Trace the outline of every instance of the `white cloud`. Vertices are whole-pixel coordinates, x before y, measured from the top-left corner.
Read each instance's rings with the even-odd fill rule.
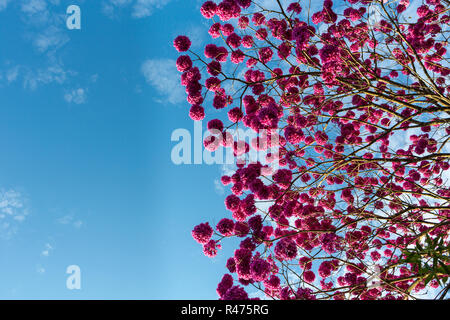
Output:
[[[67,225],[65,224],[69,224],[73,219],[73,215],[66,215],[62,217],[57,219],[57,223]]]
[[[111,18],[115,16],[115,9],[121,9],[127,7],[131,5],[131,13],[134,18],[142,18],[150,16],[155,10],[160,9],[166,5],[172,0],[110,0],[103,3],[103,13]]]
[[[90,82],[92,83],[96,83],[98,81],[99,75],[100,74],[95,74],[90,77]]]
[[[209,24],[204,24],[198,25],[192,25],[188,27],[182,31],[179,32],[179,34],[183,34],[189,37],[192,43],[192,48],[201,48],[203,44],[204,45],[206,41],[209,41],[209,36],[207,32],[209,28]]]
[[[63,46],[69,41],[69,37],[64,28],[65,11],[58,7],[53,7],[59,4],[59,0],[21,0],[18,4],[22,19],[26,30],[24,35],[27,40],[32,46],[40,57],[37,66],[29,66],[18,63],[14,66],[9,65],[2,73],[0,78],[9,84],[22,78],[24,87],[32,90],[36,89],[39,85],[53,83],[62,83],[74,72],[64,69],[60,59],[56,55],[57,50]],[[0,0],[0,11],[8,1]]]
[[[73,225],[74,227],[78,229],[82,227],[81,226],[83,225],[83,222],[80,220],[78,220],[74,222]]]
[[[19,192],[15,190],[6,190],[8,191],[0,190],[0,237],[7,239],[10,239],[17,231],[18,225],[25,220],[26,217],[29,213],[28,207],[26,205],[26,200],[24,196]]]
[[[11,0],[0,0],[0,11],[4,10],[4,8],[5,10],[7,6],[10,1]]]
[[[40,265],[39,264],[36,268],[36,272],[40,274],[44,274],[46,271],[46,269]]]
[[[83,221],[79,219],[75,219],[75,218],[74,214],[68,214],[57,219],[56,222],[63,225],[72,225],[74,228],[79,229],[83,225]]]
[[[6,73],[6,79],[8,82],[9,83],[13,82],[18,78],[19,72],[19,66],[17,66],[10,68]]]
[[[86,102],[86,94],[87,90],[82,88],[77,88],[79,89],[74,89],[64,95],[64,99],[69,103],[82,104]]]
[[[41,253],[41,255],[47,257],[51,254],[50,253],[53,249],[53,247],[48,243],[45,244],[45,248]]]
[[[61,47],[66,44],[69,40],[69,38],[65,32],[60,28],[52,25],[42,32],[43,33],[38,34],[34,37],[33,44],[38,50],[40,52],[45,52],[51,49],[57,49]]]
[[[167,102],[173,104],[182,103],[185,99],[186,95],[180,83],[179,77],[179,73],[176,68],[176,61],[169,59],[149,59],[142,64],[141,71],[147,82],[158,91],[161,95],[165,97]]]
[[[40,85],[52,83],[57,83],[61,84],[66,81],[68,75],[72,75],[73,71],[65,70],[61,61],[56,55],[56,51],[63,46],[69,41],[69,37],[64,30],[65,26],[64,22],[65,12],[60,8],[52,7],[59,4],[59,0],[22,0],[18,4],[22,19],[26,30],[24,35],[27,40],[33,47],[38,55],[40,60],[36,66],[30,66],[17,63],[15,65],[8,65],[6,70],[3,71],[0,78],[9,84],[22,78],[24,87],[33,90]],[[0,10],[8,1],[0,0]]]
[[[109,0],[109,2],[104,2],[102,6],[102,12],[107,16],[111,18],[113,18],[115,14],[115,9],[116,7],[120,8],[128,6],[132,1],[133,0]]]
[[[215,179],[214,182],[214,187],[217,194],[222,195],[225,193],[225,189],[223,185],[219,179]]]
[[[26,0],[21,3],[21,9],[22,13],[26,15],[26,22],[29,24],[37,25],[41,26],[47,24],[52,17],[47,7],[47,4],[45,0]]]
[[[61,84],[66,80],[67,74],[68,72],[64,70],[62,66],[57,64],[52,64],[44,68],[34,70],[29,68],[24,75],[24,87],[29,88],[33,90],[36,89],[39,84],[48,84],[54,82]]]
[[[12,65],[7,66],[3,72],[0,71],[0,81],[1,81],[7,84],[10,84],[17,81],[23,81],[23,87],[27,89],[35,90],[39,85],[52,83],[53,82],[61,84],[66,81],[67,75],[74,73],[71,71],[65,71],[61,64],[54,63],[50,63],[43,67],[34,67],[24,66],[19,64],[11,66]]]
[[[23,2],[22,1],[21,10],[25,13],[31,15],[38,14],[36,13],[41,13],[47,9],[47,5],[45,0],[28,0]]]
[[[141,18],[149,16],[153,13],[154,9],[160,9],[166,5],[170,0],[137,0],[134,5],[132,15],[137,18]]]
[[[58,5],[60,1],[30,0],[26,0],[22,2],[21,9],[26,24],[29,28],[27,36],[33,45],[40,53],[44,53],[48,51],[53,52],[64,45],[69,41],[69,37],[65,29],[65,11],[60,8],[53,8],[52,5]]]
[[[131,0],[110,0],[111,4],[118,6],[124,6],[128,5],[133,1]]]

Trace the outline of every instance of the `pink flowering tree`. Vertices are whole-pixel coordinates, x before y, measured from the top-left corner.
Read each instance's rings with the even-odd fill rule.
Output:
[[[261,7],[260,1],[242,0],[224,0],[220,2],[206,1],[201,8],[201,14],[210,21],[211,41],[200,54],[190,50],[191,42],[185,35],[175,38],[174,46],[181,53],[177,65],[190,107],[189,116],[195,121],[206,119],[211,135],[204,143],[212,152],[219,147],[232,148],[237,161],[235,173],[221,177],[222,184],[232,187],[224,202],[229,214],[212,227],[208,222],[197,225],[192,232],[194,239],[202,245],[204,254],[214,258],[224,241],[237,244],[234,254],[227,262],[228,272],[216,287],[220,299],[248,299],[251,292],[270,299],[390,299],[445,298],[449,290],[449,263],[450,198],[449,177],[450,137],[449,56],[447,52],[450,28],[450,2],[446,0],[400,1],[361,0],[321,1],[273,1],[270,8]],[[244,157],[252,148],[267,149],[274,134],[279,142],[276,160],[252,162]],[[259,137],[247,143],[228,133],[235,128],[252,129]]]

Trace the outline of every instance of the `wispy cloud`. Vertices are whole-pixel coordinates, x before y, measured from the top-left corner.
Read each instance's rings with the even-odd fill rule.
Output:
[[[36,268],[36,272],[39,274],[43,274],[47,271],[46,270],[42,265],[37,265]]]
[[[65,14],[59,8],[55,9],[52,5],[58,5],[60,1],[30,0],[24,0],[21,5],[21,11],[24,17],[25,22],[28,27],[28,37],[39,53],[47,53],[52,56],[56,51],[67,43],[70,39],[65,29]]]
[[[209,34],[208,36],[207,30],[209,29],[209,25],[203,22],[200,26],[199,24],[187,26],[184,30],[178,32],[179,34],[183,34],[189,37],[192,42],[192,48],[202,48],[206,43],[209,39]]]
[[[214,182],[214,188],[216,192],[218,195],[222,195],[225,194],[225,189],[223,185],[219,179],[215,179]]]
[[[82,224],[83,226],[83,221],[79,220],[75,220],[77,221],[74,221],[72,225],[76,228],[78,229],[81,228]]]
[[[116,9],[128,8],[129,6],[131,9],[131,15],[135,18],[143,18],[152,15],[154,11],[162,8],[172,0],[109,0],[103,3],[103,13],[112,18],[116,15]]]
[[[104,14],[110,18],[111,18],[115,17],[116,9],[118,9],[126,7],[133,1],[131,0],[110,0],[106,2],[103,2],[102,6],[102,10],[103,14]]]
[[[9,0],[0,0],[0,11],[4,10],[9,5],[7,4],[11,1]]]
[[[34,37],[33,44],[39,52],[46,52],[50,50],[56,50],[65,45],[69,40],[69,38],[62,28],[54,25],[51,25],[41,33],[38,34]]]
[[[11,238],[17,231],[19,224],[24,221],[29,213],[29,209],[26,205],[26,199],[20,192],[11,189],[6,191],[1,189],[0,194],[0,236],[5,239]]]
[[[86,102],[87,96],[87,90],[82,88],[77,88],[79,89],[74,89],[68,92],[64,95],[64,99],[69,103],[82,104]]]
[[[47,9],[47,5],[45,0],[25,0],[27,1],[23,1],[21,7],[22,11],[30,15],[35,15],[33,14],[41,13]]]
[[[5,77],[8,83],[14,82],[18,78],[19,72],[20,67],[19,66],[15,66],[6,71]]]
[[[55,83],[61,84],[67,80],[68,76],[74,75],[76,73],[66,69],[62,61],[56,52],[67,43],[70,39],[67,32],[65,32],[65,11],[61,9],[59,0],[22,0],[17,2],[17,8],[24,25],[24,34],[19,36],[18,40],[22,38],[26,40],[26,44],[31,46],[36,54],[39,61],[36,65],[30,65],[20,62],[14,62],[14,57],[7,57],[9,62],[5,69],[0,70],[0,77],[4,84],[10,84],[17,81],[23,81],[24,88],[34,90],[40,85]],[[10,1],[0,0],[0,10],[5,8]]]
[[[23,14],[25,14],[27,18],[26,21],[28,24],[39,25],[46,24],[50,20],[51,16],[47,6],[47,2],[44,0],[23,0],[21,4],[20,8]]]
[[[62,64],[53,62],[48,62],[44,66],[34,67],[18,64],[10,64],[4,67],[4,71],[0,71],[0,81],[4,84],[11,84],[15,82],[22,82],[25,89],[35,90],[38,86],[53,83],[63,84],[67,80],[68,76],[76,74],[72,71],[66,70]]]
[[[75,228],[79,229],[83,225],[83,221],[79,219],[76,219],[74,214],[68,214],[56,219],[56,221],[58,224],[67,225],[71,225]]]
[[[163,103],[167,101],[172,104],[175,104],[183,102],[186,96],[185,92],[179,84],[179,74],[176,68],[175,61],[170,59],[149,59],[142,64],[141,71],[147,82],[153,87],[163,96],[165,100],[159,100]]]
[[[134,5],[132,13],[133,17],[140,18],[146,17],[151,15],[155,9],[160,9],[170,2],[170,0],[137,0]]]
[[[67,75],[71,73],[65,70],[62,65],[58,64],[51,64],[44,68],[33,69],[31,68],[25,68],[24,81],[24,87],[34,90],[41,84],[48,84],[54,82],[61,84],[66,81]]]
[[[41,253],[42,256],[48,257],[50,254],[50,253],[53,249],[53,247],[48,243],[46,243],[45,246],[44,250]]]

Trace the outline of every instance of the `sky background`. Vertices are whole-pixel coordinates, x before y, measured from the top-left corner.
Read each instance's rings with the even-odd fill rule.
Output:
[[[193,122],[188,116],[189,109],[175,64],[178,54],[172,46],[173,38],[182,33],[192,39],[194,51],[200,52],[209,39],[207,32],[210,24],[199,14],[200,0],[0,0],[0,182],[0,299],[217,299],[215,288],[226,270],[225,264],[234,247],[235,242],[225,242],[217,257],[210,259],[204,256],[200,245],[193,240],[190,233],[195,225],[208,220],[214,226],[222,217],[230,215],[222,204],[227,192],[218,181],[225,168],[219,165],[174,165],[171,160],[171,150],[178,143],[170,141],[172,133],[180,127],[193,133]],[[78,5],[81,9],[81,30],[66,29],[66,10],[69,5]],[[81,290],[66,289],[66,268],[75,264],[81,268]],[[259,0],[265,8],[275,5],[274,0]],[[207,120],[217,116],[207,105]],[[419,1],[408,9],[408,14],[414,11]],[[313,6],[321,6],[321,1],[312,1]]]
[[[224,191],[217,183],[223,169],[217,165],[173,165],[170,156],[172,147],[176,144],[169,139],[176,128],[193,129],[193,123],[188,116],[188,108],[174,63],[178,55],[171,44],[177,34],[186,34],[193,38],[195,51],[207,40],[207,27],[198,10],[202,2],[195,0],[102,0],[94,1],[34,0],[0,0],[0,147],[2,151],[0,158],[0,299],[217,299],[215,289],[225,270],[225,263],[233,244],[228,245],[212,260],[202,255],[200,246],[192,240],[190,232],[196,224],[206,221],[214,223],[227,214],[223,205]],[[72,3],[81,7],[81,30],[67,30],[65,9]],[[66,285],[66,267],[77,264],[81,270],[81,290],[67,290]]]

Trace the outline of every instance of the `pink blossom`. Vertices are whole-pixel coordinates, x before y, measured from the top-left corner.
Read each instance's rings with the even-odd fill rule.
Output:
[[[205,83],[205,87],[209,90],[214,92],[220,89],[221,83],[220,79],[219,79],[215,77],[211,77],[207,79],[206,79]]]
[[[200,11],[203,16],[208,19],[212,18],[216,13],[217,7],[216,3],[215,3],[212,1],[207,1],[201,6]]]
[[[210,135],[205,138],[203,143],[205,148],[206,149],[211,152],[215,151],[220,147],[221,141],[221,136],[219,133],[219,136],[214,135]]]
[[[198,105],[193,105],[190,110],[189,115],[191,119],[195,121],[199,121],[203,120],[205,116],[204,109],[202,106]]]
[[[232,24],[228,23],[224,24],[220,28],[223,35],[223,36],[227,37],[234,33],[234,26]]]
[[[275,289],[279,288],[280,284],[280,280],[277,276],[273,275],[271,275],[270,278],[266,279],[264,282],[264,286],[271,289]]]
[[[211,58],[212,59],[216,57],[218,53],[218,49],[216,45],[214,44],[207,44],[205,47],[204,53],[207,58]]]
[[[224,126],[221,120],[217,119],[212,119],[214,120],[210,120],[207,124],[207,129],[211,132],[213,132],[214,130],[221,131],[219,132],[223,131]]]
[[[208,32],[211,36],[212,38],[216,38],[220,37],[220,30],[221,26],[220,23],[215,23],[209,28]]]
[[[216,61],[211,61],[207,66],[207,71],[210,75],[215,76],[219,75],[221,73],[222,69],[222,67],[220,63]]]
[[[235,49],[239,47],[241,45],[241,41],[242,41],[241,37],[239,36],[235,33],[231,33],[228,37],[226,41],[228,45]]]
[[[296,13],[296,14],[300,14],[302,10],[302,9],[299,3],[295,2],[292,3],[288,6],[287,11],[290,12],[292,11]]]
[[[191,43],[190,39],[186,36],[179,35],[181,36],[176,37],[173,43],[176,50],[180,52],[183,52],[189,50]]]
[[[317,12],[313,14],[311,18],[313,23],[315,24],[319,24],[319,23],[323,22],[324,18],[324,15],[322,11],[318,12]]]
[[[226,21],[231,19],[234,18],[238,18],[241,12],[241,8],[237,5],[235,1],[231,0],[223,0],[218,6],[216,14],[217,14],[222,21]]]
[[[251,0],[236,0],[239,5],[240,6],[245,9],[249,7],[251,4]]]
[[[213,233],[213,229],[210,226],[208,222],[204,223],[202,223],[194,227],[192,231],[192,235],[195,241],[196,240],[199,244],[204,244],[208,243],[211,238]]]
[[[185,72],[186,71],[192,67],[192,62],[191,58],[187,55],[182,55],[180,56],[179,56],[176,62],[177,70],[181,72]]]
[[[278,169],[273,176],[273,180],[284,187],[289,187],[292,180],[292,171],[287,169]]]
[[[299,264],[302,269],[306,270],[310,270],[312,266],[312,262],[310,258],[305,257],[301,257],[299,260]]]
[[[234,286],[229,289],[226,292],[221,299],[224,300],[248,300],[248,295],[244,289],[245,288],[243,288],[239,286]]]
[[[218,47],[217,49],[217,53],[215,57],[215,59],[219,62],[226,62],[228,57],[228,50],[224,47]]]
[[[429,6],[423,5],[417,8],[417,13],[419,17],[424,17],[431,13],[431,12],[428,7]]]
[[[219,247],[216,242],[217,241],[211,240],[207,242],[209,243],[204,244],[203,247],[203,251],[206,257],[212,258],[216,256],[217,254],[217,248],[219,248]]]
[[[264,47],[266,48],[261,48],[258,53],[260,59],[262,63],[267,63],[272,59],[273,53],[272,49],[268,48],[270,47]]]
[[[231,275],[229,274],[225,274],[222,278],[222,280],[220,281],[216,290],[216,291],[221,299],[226,293],[233,285],[233,279]]]
[[[297,246],[295,242],[292,239],[288,238],[284,238],[280,240],[276,243],[275,250],[275,254],[279,259],[284,260],[291,260],[295,258],[297,254]]]
[[[258,29],[255,33],[255,37],[260,40],[265,40],[267,38],[268,34],[267,30],[265,28],[262,28]]]
[[[359,20],[362,16],[361,12],[359,10],[352,8],[348,8],[344,10],[344,16],[351,19],[353,21]]]
[[[216,227],[217,231],[221,233],[224,236],[229,236],[233,235],[234,225],[234,224],[233,220],[225,218],[224,218],[220,220]]]
[[[218,109],[222,109],[222,108],[226,107],[227,103],[227,99],[226,98],[223,94],[217,94],[217,91],[216,93],[213,100],[213,104],[214,108]]]
[[[316,276],[315,276],[314,272],[313,272],[309,270],[303,273],[303,277],[305,281],[306,282],[310,283],[314,282]]]
[[[260,258],[255,258],[257,259],[253,259],[250,265],[250,269],[252,278],[255,281],[263,281],[267,279],[270,273],[270,269],[271,265],[267,261]]]
[[[231,122],[235,123],[239,121],[243,116],[243,114],[239,107],[235,107],[235,108],[229,110],[228,113],[228,117]]]
[[[253,14],[252,21],[255,26],[257,26],[261,25],[265,23],[265,18],[264,14],[258,12]]]
[[[234,195],[230,195],[226,197],[225,202],[226,208],[231,211],[235,211],[239,208],[240,202],[240,198]]]
[[[317,131],[315,134],[315,139],[317,143],[317,144],[321,145],[325,145],[326,144],[328,140],[328,136],[323,132],[321,131]]]
[[[240,29],[245,29],[247,28],[249,24],[249,20],[248,17],[244,16],[241,16],[238,21],[238,25]]]
[[[251,48],[253,46],[254,42],[253,37],[249,35],[247,35],[242,38],[242,46],[246,48]]]
[[[240,50],[239,49],[237,50],[232,52],[230,59],[230,61],[236,64],[240,64],[241,63],[244,61],[245,57],[244,53]]]

